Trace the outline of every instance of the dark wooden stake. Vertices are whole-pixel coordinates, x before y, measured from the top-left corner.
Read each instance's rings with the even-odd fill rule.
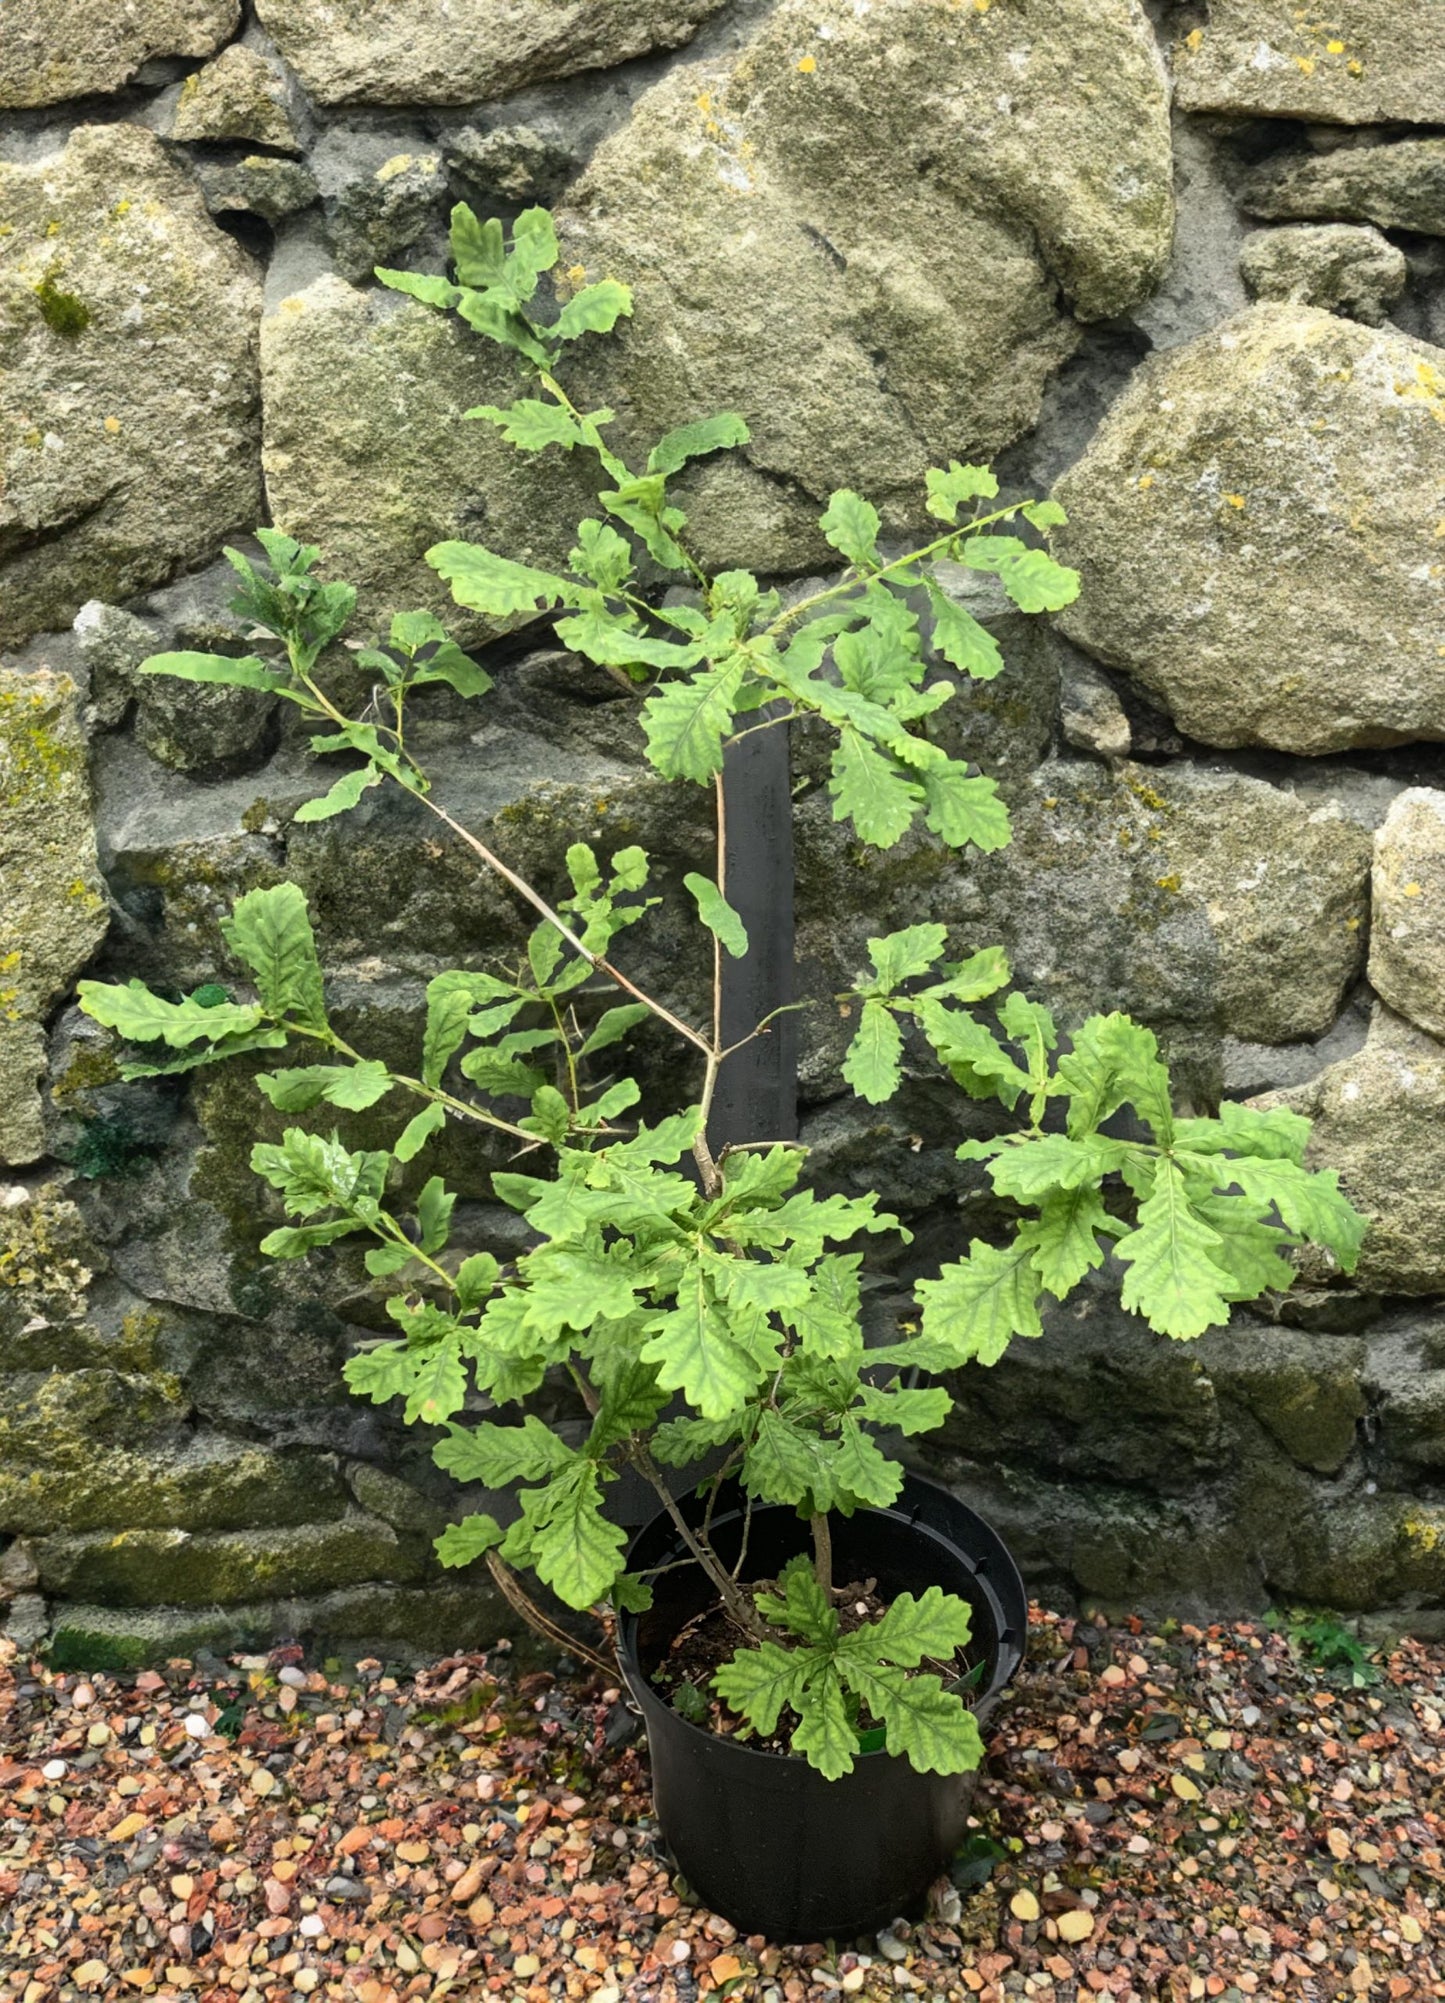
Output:
[[[780,724],[745,736],[725,752],[724,793],[726,808],[725,875],[728,902],[738,911],[748,935],[749,951],[741,961],[723,956],[722,1029],[724,1047],[741,1042],[765,1018],[794,1001],[794,859],[788,726]],[[728,1144],[797,1138],[797,1016],[789,1012],[723,1061],[708,1127],[714,1155]]]
[[[724,869],[727,897],[748,931],[749,951],[741,961],[723,955],[722,1045],[743,1044],[720,1068],[709,1124],[709,1142],[716,1157],[726,1145],[797,1137],[797,1016],[780,1015],[765,1034],[742,1043],[761,1020],[794,1000],[794,859],[788,726],[781,724],[746,737],[726,750],[724,769],[725,836]],[[649,1521],[658,1508],[655,1492],[629,1468],[609,1491],[608,1515],[627,1528]],[[722,1450],[689,1467],[664,1471],[668,1486],[676,1496],[685,1493],[723,1462]],[[679,1397],[675,1413],[686,1409]]]

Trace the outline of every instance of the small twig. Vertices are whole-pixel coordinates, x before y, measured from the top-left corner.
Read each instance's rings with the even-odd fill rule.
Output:
[[[493,1550],[486,1555],[487,1567],[504,1598],[532,1629],[555,1646],[590,1663],[610,1679],[619,1677],[621,1672],[615,1659],[610,1661],[554,1623],[528,1596],[514,1573]]]
[[[807,1010],[817,1005],[812,998],[798,1002],[781,1005],[766,1016],[744,1037],[720,1052],[719,1062],[723,1061],[755,1039],[769,1033],[769,1027],[777,1018],[786,1013]]]
[[[745,1596],[740,1594],[732,1577],[716,1556],[699,1538],[687,1521],[651,1456],[645,1442],[637,1441],[632,1450],[633,1464],[654,1489],[689,1552],[718,1592],[728,1617],[754,1640],[766,1639],[771,1632]]]
[[[753,1511],[753,1499],[750,1494],[745,1497],[744,1516],[741,1543],[738,1557],[731,1573],[733,1580],[738,1580],[747,1555]]]
[[[773,717],[762,723],[753,725],[735,733],[724,740],[725,747],[731,747],[741,742],[747,737],[799,719],[802,712],[790,710]]]

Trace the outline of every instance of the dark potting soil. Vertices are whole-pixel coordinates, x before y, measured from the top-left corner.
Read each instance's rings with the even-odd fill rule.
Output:
[[[665,1655],[652,1672],[650,1681],[677,1711],[691,1722],[722,1736],[736,1737],[758,1750],[788,1755],[792,1734],[799,1722],[796,1713],[785,1707],[772,1734],[763,1736],[719,1697],[712,1688],[713,1673],[749,1642],[718,1601],[692,1618],[677,1634]],[[880,1618],[891,1602],[877,1594],[877,1581],[871,1578],[832,1589],[832,1600],[844,1635]],[[976,1665],[968,1645],[947,1661],[924,1659],[919,1669],[939,1675],[947,1686],[970,1675]],[[857,1727],[864,1750],[873,1750],[867,1735],[882,1730],[865,1706],[861,1708]],[[781,1582],[771,1579],[752,1582],[749,1591],[782,1595]],[[970,1692],[965,1687],[957,1693],[968,1703]]]

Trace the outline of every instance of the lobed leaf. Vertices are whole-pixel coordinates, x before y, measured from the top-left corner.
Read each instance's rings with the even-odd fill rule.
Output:
[[[952,847],[972,846],[984,853],[992,853],[1008,845],[1012,833],[1009,813],[992,778],[969,774],[966,767],[952,760],[923,773],[926,825]]]
[[[433,1102],[426,1106],[409,1121],[393,1146],[392,1153],[397,1162],[407,1163],[414,1159],[429,1138],[446,1125],[446,1112],[441,1104]]]
[[[841,489],[832,494],[819,525],[827,541],[859,569],[871,568],[877,562],[877,541],[881,525],[877,510],[867,501],[851,490]]]
[[[312,1027],[326,1027],[322,974],[304,892],[292,882],[248,892],[236,902],[229,917],[220,922],[225,940],[250,969],[265,1010],[273,1016],[293,1015]]]
[[[905,1668],[914,1668],[928,1656],[945,1663],[968,1642],[973,1628],[969,1603],[933,1584],[919,1598],[909,1593],[900,1594],[877,1622],[859,1631],[875,1648],[879,1657]]]
[[[1210,1327],[1227,1325],[1230,1310],[1225,1295],[1226,1276],[1214,1256],[1221,1243],[1220,1234],[1198,1217],[1190,1205],[1184,1177],[1176,1163],[1165,1156],[1159,1161],[1152,1192],[1139,1207],[1136,1229],[1118,1241],[1116,1252],[1128,1268],[1121,1290],[1123,1307],[1142,1315],[1155,1330],[1180,1340],[1196,1337]]]
[[[1101,1267],[1105,1257],[1097,1235],[1108,1230],[1112,1222],[1097,1187],[1086,1185],[1054,1191],[1043,1198],[1034,1232],[1034,1265],[1044,1288],[1061,1301],[1089,1271]]]
[[[578,587],[568,580],[497,555],[481,546],[457,541],[435,543],[425,552],[426,560],[450,586],[454,599],[461,605],[493,617],[539,612],[553,605],[575,603]]]
[[[857,1096],[872,1104],[883,1104],[894,1095],[900,1083],[903,1046],[902,1034],[894,1014],[885,1002],[868,998],[863,1004],[859,1027],[851,1042],[842,1066],[842,1075]]]
[[[689,872],[682,881],[695,900],[701,922],[718,940],[732,958],[740,960],[748,953],[748,937],[740,916],[726,900],[716,883],[696,872]]]
[[[998,490],[997,479],[988,467],[967,465],[952,459],[947,469],[929,468],[925,474],[927,493],[926,510],[936,518],[948,523],[956,523],[960,506],[969,499],[997,497]]]
[[[830,1459],[836,1490],[835,1506],[848,1515],[859,1502],[883,1508],[896,1500],[902,1486],[904,1471],[900,1464],[887,1458],[870,1435],[864,1433],[854,1418],[845,1415]]]
[[[474,1513],[451,1525],[434,1540],[434,1550],[440,1563],[447,1568],[459,1568],[474,1562],[501,1543],[505,1534],[494,1518],[484,1513]]]
[[[932,645],[952,665],[976,680],[992,680],[1002,671],[1004,664],[1002,652],[992,634],[970,613],[930,581],[926,591],[933,616]]]
[[[208,1007],[191,999],[172,1003],[153,993],[138,979],[123,985],[85,980],[78,984],[77,993],[82,1011],[130,1041],[141,1043],[160,1041],[175,1049],[202,1041],[212,1044],[257,1029],[263,1022],[263,1010],[255,1005],[226,1003]]]
[[[834,802],[833,817],[836,822],[851,819],[861,841],[884,850],[895,846],[908,829],[924,796],[923,789],[899,769],[899,765],[853,727],[844,727],[832,757],[829,790]]]
[[[763,1735],[772,1735],[784,1708],[797,1708],[805,1699],[810,1663],[807,1653],[785,1648],[769,1640],[739,1651],[713,1674],[713,1686],[721,1698]]]
[[[632,296],[628,287],[613,279],[605,279],[583,287],[566,302],[556,323],[547,331],[556,338],[571,342],[590,332],[609,333],[620,318],[630,316],[632,312]]]
[[[750,442],[749,428],[741,417],[728,413],[684,424],[670,431],[652,448],[647,465],[648,472],[669,476],[680,472],[687,462],[723,449],[733,448]]]
[[[657,1367],[658,1382],[665,1391],[681,1390],[687,1401],[704,1419],[721,1420],[743,1407],[764,1374],[761,1365],[735,1337],[728,1317],[708,1289],[699,1266],[679,1286],[677,1304],[672,1310],[652,1317],[648,1322],[649,1338],[640,1351],[641,1358]]]
[[[373,762],[368,763],[344,774],[334,782],[327,792],[301,804],[291,817],[298,823],[312,823],[329,819],[358,805],[365,792],[381,783],[382,773]]]
[[[795,1704],[800,1720],[789,1744],[828,1779],[837,1779],[852,1770],[858,1743],[837,1671],[830,1662],[817,1665]]]
[[[484,419],[497,427],[505,441],[518,449],[536,453],[554,444],[570,451],[583,442],[583,433],[569,413],[559,403],[532,398],[521,398],[504,408],[492,405],[476,406],[462,413],[465,419]]]
[[[907,980],[921,976],[931,971],[943,953],[947,938],[947,926],[932,922],[912,926],[879,938],[869,938],[867,947],[879,991],[890,994]]]
[[[1033,1262],[1033,1240],[1022,1230],[1009,1248],[1001,1249],[973,1240],[966,1258],[944,1267],[938,1279],[919,1283],[916,1290],[923,1309],[922,1336],[940,1353],[948,1354],[952,1368],[974,1360],[989,1366],[998,1361],[1015,1335],[1033,1337],[1043,1332],[1038,1310],[1039,1278]]]
[[[165,675],[197,683],[228,685],[269,693],[287,688],[290,679],[285,670],[266,663],[254,656],[237,658],[197,652],[180,651],[154,654],[139,664],[139,673]]]
[[[346,1110],[363,1110],[377,1102],[391,1087],[393,1081],[387,1066],[373,1059],[350,1065],[303,1065],[272,1073],[259,1073],[254,1081],[275,1108],[288,1112],[306,1111],[324,1102]]]
[[[520,1498],[529,1535],[529,1558],[539,1577],[568,1605],[578,1609],[589,1608],[608,1594],[622,1569],[628,1533],[602,1516],[599,1473],[595,1464],[580,1457],[564,1473],[552,1479],[546,1489],[525,1491]]]
[[[648,759],[664,778],[706,781],[722,768],[723,738],[731,731],[736,703],[744,672],[744,663],[740,661],[709,669],[687,681],[665,684],[650,696],[641,713]]]
[[[436,1464],[461,1482],[477,1481],[495,1489],[517,1482],[541,1483],[572,1465],[577,1456],[546,1423],[533,1414],[527,1414],[518,1425],[483,1423],[467,1428],[454,1424],[432,1451]]]

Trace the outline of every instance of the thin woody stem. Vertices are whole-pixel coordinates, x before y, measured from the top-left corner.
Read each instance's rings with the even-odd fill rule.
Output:
[[[607,959],[586,947],[576,933],[531,885],[436,802],[414,787],[405,788],[464,842],[481,860],[524,898],[596,972],[604,974],[711,1059],[713,1053],[710,1041],[633,983]]]
[[[717,1590],[729,1617],[755,1640],[765,1639],[769,1632],[750,1601],[712,1551],[701,1541],[688,1523],[644,1443],[638,1442],[632,1453],[633,1464],[654,1489],[688,1550]]]
[[[723,947],[720,937],[713,933],[712,1043],[709,1049],[701,1099],[701,1120],[694,1152],[706,1196],[714,1197],[721,1188],[720,1171],[707,1138],[706,1128],[716,1090],[722,1057]],[[715,876],[719,897],[726,899],[726,844],[727,832],[726,799],[723,775],[721,770],[714,775],[716,837],[716,865]]]
[[[766,1033],[770,1024],[783,1014],[807,1010],[817,1005],[813,999],[781,1005],[762,1018],[749,1034],[718,1053],[721,1062],[760,1036]]]
[[[455,1096],[438,1087],[431,1087],[408,1074],[390,1072],[391,1082],[416,1095],[443,1106],[449,1111],[529,1144],[536,1144],[536,1135],[517,1125]],[[284,1025],[289,1033],[315,1042],[358,1063],[365,1062],[360,1053],[333,1032],[317,1030],[312,1026],[288,1020]]]
[[[617,1663],[607,1659],[550,1620],[525,1591],[516,1575],[495,1551],[486,1554],[486,1561],[494,1581],[505,1599],[529,1626],[546,1640],[570,1654],[584,1659],[611,1679],[619,1674]]]
[[[422,790],[425,776],[408,753],[408,760],[421,783],[414,783],[398,773],[395,781],[454,833],[493,871],[525,899],[595,971],[605,975],[710,1059],[714,1053],[709,1040],[639,988],[604,957],[591,951],[537,890]],[[344,727],[347,721],[295,659],[293,651],[293,668],[318,704],[335,723]]]

